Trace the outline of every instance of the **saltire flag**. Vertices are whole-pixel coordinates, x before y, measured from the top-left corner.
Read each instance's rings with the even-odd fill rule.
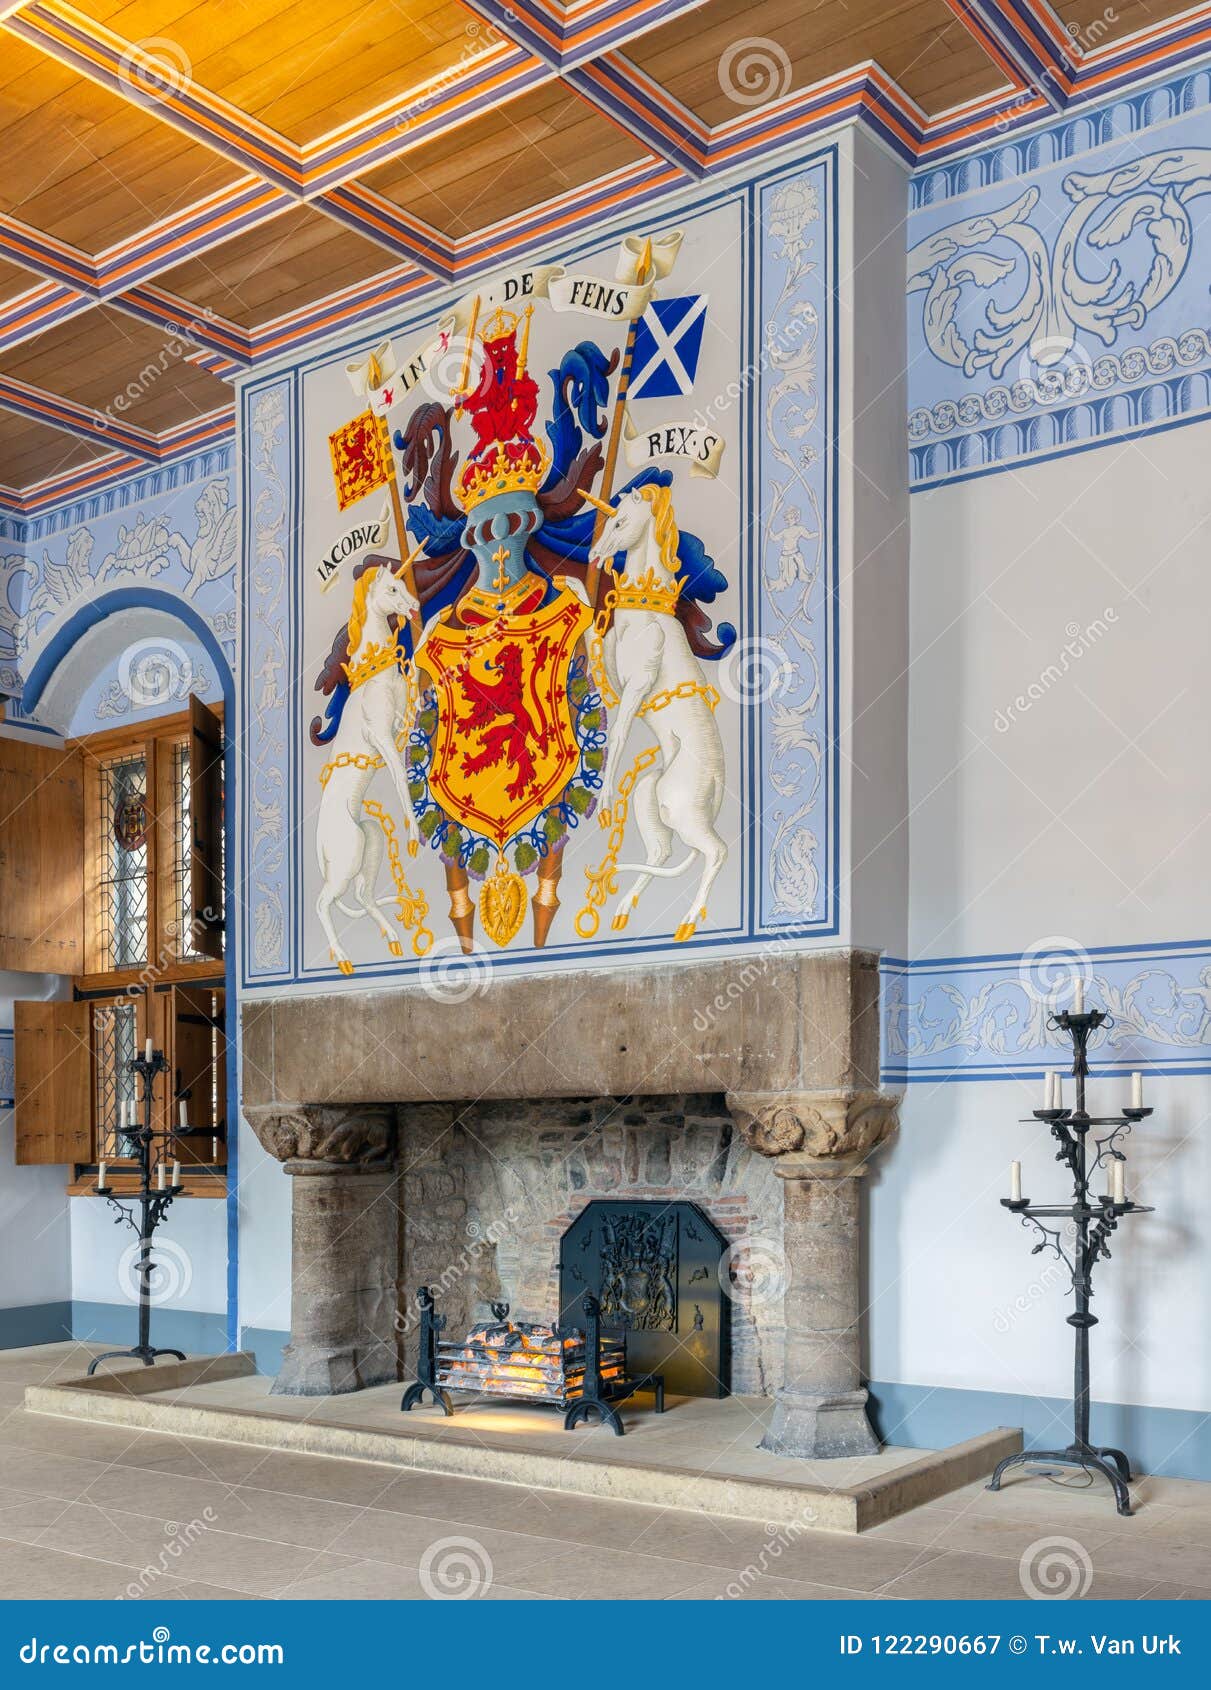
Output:
[[[637,322],[628,391],[630,398],[665,398],[691,394],[696,376],[709,297],[705,295],[653,299]]]

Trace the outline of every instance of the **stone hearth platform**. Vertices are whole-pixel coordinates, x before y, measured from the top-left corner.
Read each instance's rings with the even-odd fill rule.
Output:
[[[565,1433],[555,1409],[468,1399],[451,1420],[429,1407],[401,1415],[398,1383],[321,1399],[269,1396],[271,1380],[255,1373],[251,1356],[239,1353],[28,1387],[25,1406],[29,1412],[457,1475],[767,1523],[857,1533],[987,1475],[1000,1457],[1021,1448],[1021,1432],[1003,1427],[940,1451],[887,1447],[875,1456],[814,1462],[779,1457],[757,1448],[774,1405],[766,1399],[742,1395],[720,1400],[670,1397],[666,1414],[658,1417],[644,1395],[623,1410],[626,1437],[593,1427]]]

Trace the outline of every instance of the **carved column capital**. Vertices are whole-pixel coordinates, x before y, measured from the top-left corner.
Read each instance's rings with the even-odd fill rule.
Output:
[[[246,1108],[245,1115],[265,1150],[284,1164],[288,1173],[329,1172],[380,1172],[392,1166],[396,1145],[396,1117],[394,1107],[385,1104],[337,1105],[291,1104]]]
[[[857,1171],[875,1148],[893,1135],[898,1125],[899,1098],[894,1094],[844,1089],[806,1092],[728,1092],[726,1101],[743,1141],[759,1155],[779,1159],[778,1173],[786,1177],[828,1177]]]

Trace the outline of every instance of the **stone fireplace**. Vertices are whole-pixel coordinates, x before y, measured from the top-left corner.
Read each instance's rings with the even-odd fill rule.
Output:
[[[776,1399],[765,1447],[794,1456],[854,1455],[875,1449],[862,1385],[859,1284],[862,1175],[896,1126],[896,1099],[878,1092],[878,960],[869,953],[840,951],[493,981],[459,1003],[420,988],[245,1003],[243,1015],[245,1113],[265,1148],[281,1160],[293,1183],[292,1334],[275,1390],[291,1394],[338,1393],[401,1377],[411,1360],[417,1287],[434,1285],[452,1330],[466,1329],[502,1300],[520,1321],[550,1320],[559,1310],[559,1239],[591,1200],[693,1201],[726,1239],[732,1389]]]

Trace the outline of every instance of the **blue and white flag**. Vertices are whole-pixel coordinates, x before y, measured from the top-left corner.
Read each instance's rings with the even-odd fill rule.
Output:
[[[703,295],[653,299],[637,322],[628,392],[630,398],[665,398],[691,394],[696,376],[709,296]]]

